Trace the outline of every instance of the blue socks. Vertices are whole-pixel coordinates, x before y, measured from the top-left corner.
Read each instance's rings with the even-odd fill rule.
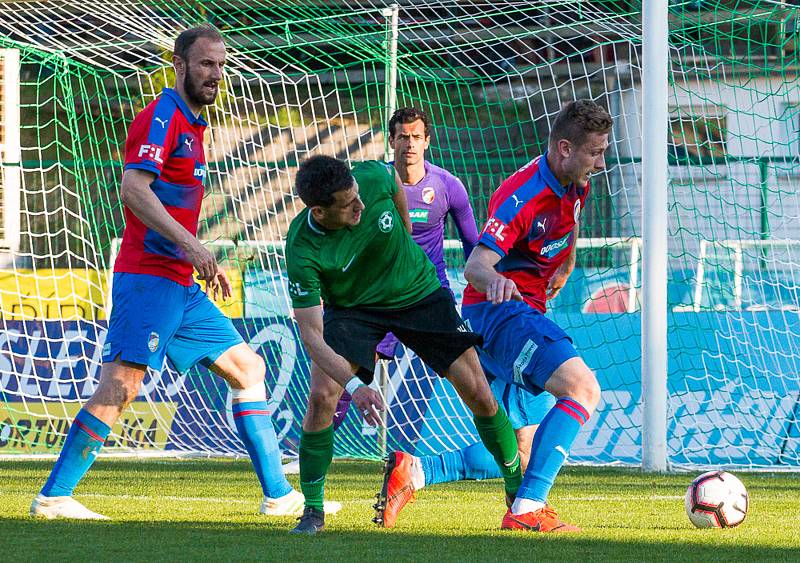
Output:
[[[533,441],[529,464],[516,497],[545,503],[549,492],[559,471],[566,460],[569,451],[581,427],[588,420],[589,415],[585,408],[571,398],[561,398],[547,414],[538,428]]]
[[[484,479],[498,478],[502,477],[501,473],[494,458],[482,443],[478,442],[463,449],[430,456],[422,456],[420,460],[425,476],[425,485],[469,479],[479,480]]]
[[[41,491],[42,495],[50,497],[61,496],[72,496],[74,490],[78,483],[90,468],[110,431],[110,427],[82,408],[78,413],[69,431],[63,447],[56,463],[52,470],[48,479]]]
[[[235,403],[231,406],[237,431],[248,452],[265,496],[272,498],[279,498],[291,492],[293,488],[284,476],[277,438],[267,405],[266,401],[256,401]]]

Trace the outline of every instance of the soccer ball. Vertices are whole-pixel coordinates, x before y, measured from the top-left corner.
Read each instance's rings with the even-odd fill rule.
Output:
[[[740,480],[730,473],[723,471],[710,471],[697,477],[688,488],[685,497],[685,507],[687,515],[692,523],[699,528],[720,528],[735,527],[742,523],[748,510],[749,500],[746,489]]]

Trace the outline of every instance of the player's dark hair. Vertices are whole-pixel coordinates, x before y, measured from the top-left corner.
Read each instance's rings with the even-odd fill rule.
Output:
[[[224,42],[224,39],[218,30],[210,24],[202,24],[202,25],[191,28],[184,31],[179,34],[175,41],[173,53],[177,56],[184,60],[188,60],[188,53],[193,44],[200,38],[205,38],[215,41]]]
[[[416,108],[406,107],[408,108],[401,108],[395,111],[390,119],[388,127],[389,129],[389,136],[392,137],[395,135],[395,127],[398,123],[403,124],[409,124],[421,119],[423,123],[426,138],[430,135],[430,120],[426,113]]]
[[[317,155],[308,159],[301,164],[296,175],[295,184],[295,192],[307,207],[318,206],[327,207],[333,204],[335,192],[350,189],[354,184],[354,179],[347,164],[335,158],[322,155]]]
[[[604,108],[590,99],[580,99],[565,104],[558,113],[553,123],[550,134],[549,141],[554,145],[560,140],[564,139],[568,140],[577,146],[581,146],[585,141],[588,133],[610,133],[613,123],[612,117]]]

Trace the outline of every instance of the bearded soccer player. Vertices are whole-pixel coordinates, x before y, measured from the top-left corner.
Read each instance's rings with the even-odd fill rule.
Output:
[[[606,110],[590,100],[578,100],[565,105],[555,118],[550,133],[547,152],[534,160],[503,182],[490,199],[487,221],[479,240],[465,267],[465,276],[469,283],[464,293],[462,313],[470,328],[483,336],[481,360],[493,374],[535,395],[547,390],[558,400],[543,419],[534,437],[527,469],[515,500],[502,521],[502,528],[546,532],[579,531],[577,527],[562,522],[553,508],[547,504],[547,496],[578,432],[600,401],[600,388],[594,374],[578,355],[568,335],[552,321],[545,317],[546,300],[559,292],[574,267],[578,220],[589,191],[589,176],[606,168],[604,157],[613,120]]]
[[[392,167],[375,161],[356,164],[352,171],[342,162],[326,156],[315,156],[302,163],[296,176],[296,192],[307,206],[291,223],[287,238],[286,257],[289,291],[300,333],[312,361],[308,409],[304,418],[299,451],[300,481],[307,505],[294,533],[315,534],[324,528],[323,500],[325,479],[333,454],[333,414],[344,387],[369,424],[380,424],[381,396],[367,385],[373,378],[376,345],[391,331],[440,375],[448,378],[473,413],[480,436],[503,473],[507,498],[514,497],[521,477],[516,439],[505,411],[494,401],[474,347],[481,339],[464,327],[449,290],[442,288],[433,265],[410,235],[411,227],[404,190]]]
[[[166,355],[181,373],[200,363],[230,383],[236,429],[249,454],[265,495],[259,512],[271,515],[294,515],[303,509],[303,495],[294,490],[283,475],[276,434],[267,408],[264,361],[246,345],[228,318],[223,315],[191,277],[195,269],[207,290],[226,298],[231,295],[231,285],[211,253],[196,238],[206,167],[203,140],[206,123],[201,114],[202,108],[216,101],[227,53],[220,33],[210,26],[202,26],[182,32],[175,41],[173,61],[176,77],[175,89],[167,88],[135,118],[128,132],[121,192],[126,224],[121,248],[114,267],[113,307],[103,350],[103,363],[98,388],[75,418],[58,459],[44,487],[32,503],[30,515],[45,518],[107,519],[72,499],[73,491],[94,461],[114,423],[137,394],[148,366],[159,371]]]

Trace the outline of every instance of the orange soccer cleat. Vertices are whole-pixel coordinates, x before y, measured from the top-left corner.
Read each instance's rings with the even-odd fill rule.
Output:
[[[416,499],[416,489],[412,480],[412,465],[415,461],[415,457],[409,454],[401,452],[392,452],[388,457],[384,469],[384,480],[380,491],[377,496],[377,502],[374,506],[376,515],[373,521],[380,526],[390,528],[395,525],[399,512],[407,503],[412,502]]]
[[[501,524],[501,529],[510,530],[520,530],[540,532],[577,532],[582,531],[578,527],[562,522],[559,518],[555,510],[549,505],[532,512],[517,515],[512,513],[511,509],[508,510]]]

